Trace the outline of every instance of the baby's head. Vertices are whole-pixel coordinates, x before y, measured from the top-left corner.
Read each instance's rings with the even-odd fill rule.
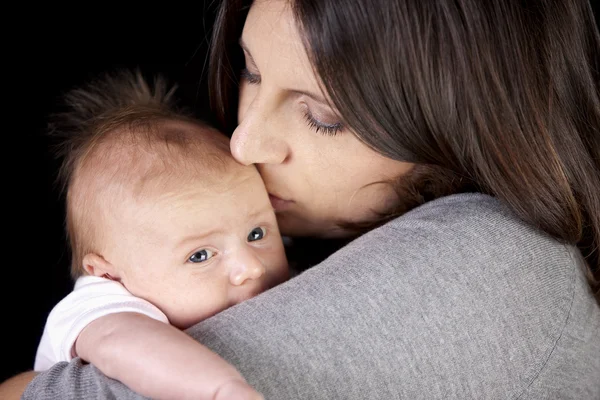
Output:
[[[173,325],[184,328],[257,294],[287,279],[288,272],[284,249],[268,194],[255,167],[241,165],[232,158],[226,136],[175,108],[163,82],[157,80],[152,91],[139,74],[122,73],[71,92],[66,98],[71,109],[59,117],[56,132],[62,134],[61,154],[64,158],[61,177],[66,189],[67,229],[72,251],[72,273],[75,278],[87,274],[118,280],[133,294],[152,302],[165,313]]]

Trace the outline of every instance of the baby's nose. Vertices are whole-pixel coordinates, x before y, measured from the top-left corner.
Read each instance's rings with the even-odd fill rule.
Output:
[[[238,286],[244,284],[248,280],[252,280],[260,278],[265,272],[265,269],[262,263],[257,258],[253,258],[242,262],[236,267],[232,271],[230,275],[230,280],[232,285]]]

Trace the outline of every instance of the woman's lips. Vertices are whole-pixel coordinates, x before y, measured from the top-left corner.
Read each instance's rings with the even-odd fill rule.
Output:
[[[291,207],[294,202],[290,200],[285,200],[271,194],[269,194],[269,198],[273,207],[277,213],[277,211],[283,211]]]

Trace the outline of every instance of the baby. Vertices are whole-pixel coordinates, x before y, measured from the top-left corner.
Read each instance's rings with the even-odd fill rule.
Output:
[[[274,211],[263,183],[255,167],[241,165],[231,157],[227,137],[187,115],[172,104],[173,90],[168,91],[163,81],[157,79],[153,91],[139,73],[121,73],[73,91],[66,96],[70,110],[62,114],[56,129],[62,136],[61,154],[64,158],[60,176],[66,189],[67,230],[72,252],[72,273],[76,281],[74,290],[53,308],[48,318],[36,356],[34,370],[41,371],[60,361],[68,361],[76,357],[93,364],[109,377],[119,380],[142,395],[153,398],[193,399],[261,398],[231,365],[181,331],[202,320],[254,296],[288,279],[288,266]]]

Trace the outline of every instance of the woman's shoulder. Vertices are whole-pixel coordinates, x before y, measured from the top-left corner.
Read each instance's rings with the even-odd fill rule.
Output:
[[[450,196],[429,202],[356,239],[331,257],[331,262],[335,263],[336,259],[348,257],[356,259],[354,254],[368,252],[376,257],[377,265],[399,272],[405,277],[414,272],[416,280],[420,277],[440,280],[467,281],[475,293],[506,291],[516,294],[533,296],[541,308],[548,308],[551,304],[566,304],[572,296],[574,279],[584,277],[584,265],[577,247],[562,243],[518,218],[510,209],[499,200],[485,194],[471,193]],[[345,262],[350,266],[361,268],[359,264]]]
[[[416,256],[431,261],[437,257],[441,263],[455,263],[459,260],[466,260],[483,262],[490,267],[497,264],[504,264],[510,267],[543,264],[543,271],[537,271],[547,276],[550,270],[566,279],[572,279],[574,266],[580,265],[579,253],[576,248],[562,243],[517,217],[503,202],[493,197],[478,193],[467,193],[449,196],[429,202],[393,220],[350,243],[346,250],[363,246],[370,246],[374,243],[416,252]],[[402,254],[396,254],[392,250],[389,254],[391,258],[396,255],[403,259]]]
[[[443,235],[449,233],[455,234],[459,233],[467,235],[473,238],[485,239],[489,237],[510,232],[526,234],[537,236],[545,236],[545,234],[521,220],[500,200],[494,197],[479,193],[463,193],[444,197],[428,202],[387,223],[387,224],[378,229],[388,235],[394,235],[394,231],[410,228],[416,231],[426,231],[430,234],[435,232]]]
[[[550,393],[570,398],[577,392],[580,399],[600,394],[600,382],[596,379],[600,370],[600,312],[585,278],[583,259],[576,247],[564,244],[521,220],[500,200],[481,194],[460,194],[430,202],[396,219],[356,240],[331,257],[331,263],[342,263],[359,270],[365,267],[349,261],[366,252],[373,255],[378,274],[387,284],[416,292],[411,298],[423,318],[437,318],[447,324],[462,323],[463,327],[446,326],[445,330],[462,332],[466,339],[483,346],[502,346],[497,349],[488,348],[495,356],[507,359],[498,362],[512,365],[517,372],[509,386],[523,388],[522,398],[543,398]]]

